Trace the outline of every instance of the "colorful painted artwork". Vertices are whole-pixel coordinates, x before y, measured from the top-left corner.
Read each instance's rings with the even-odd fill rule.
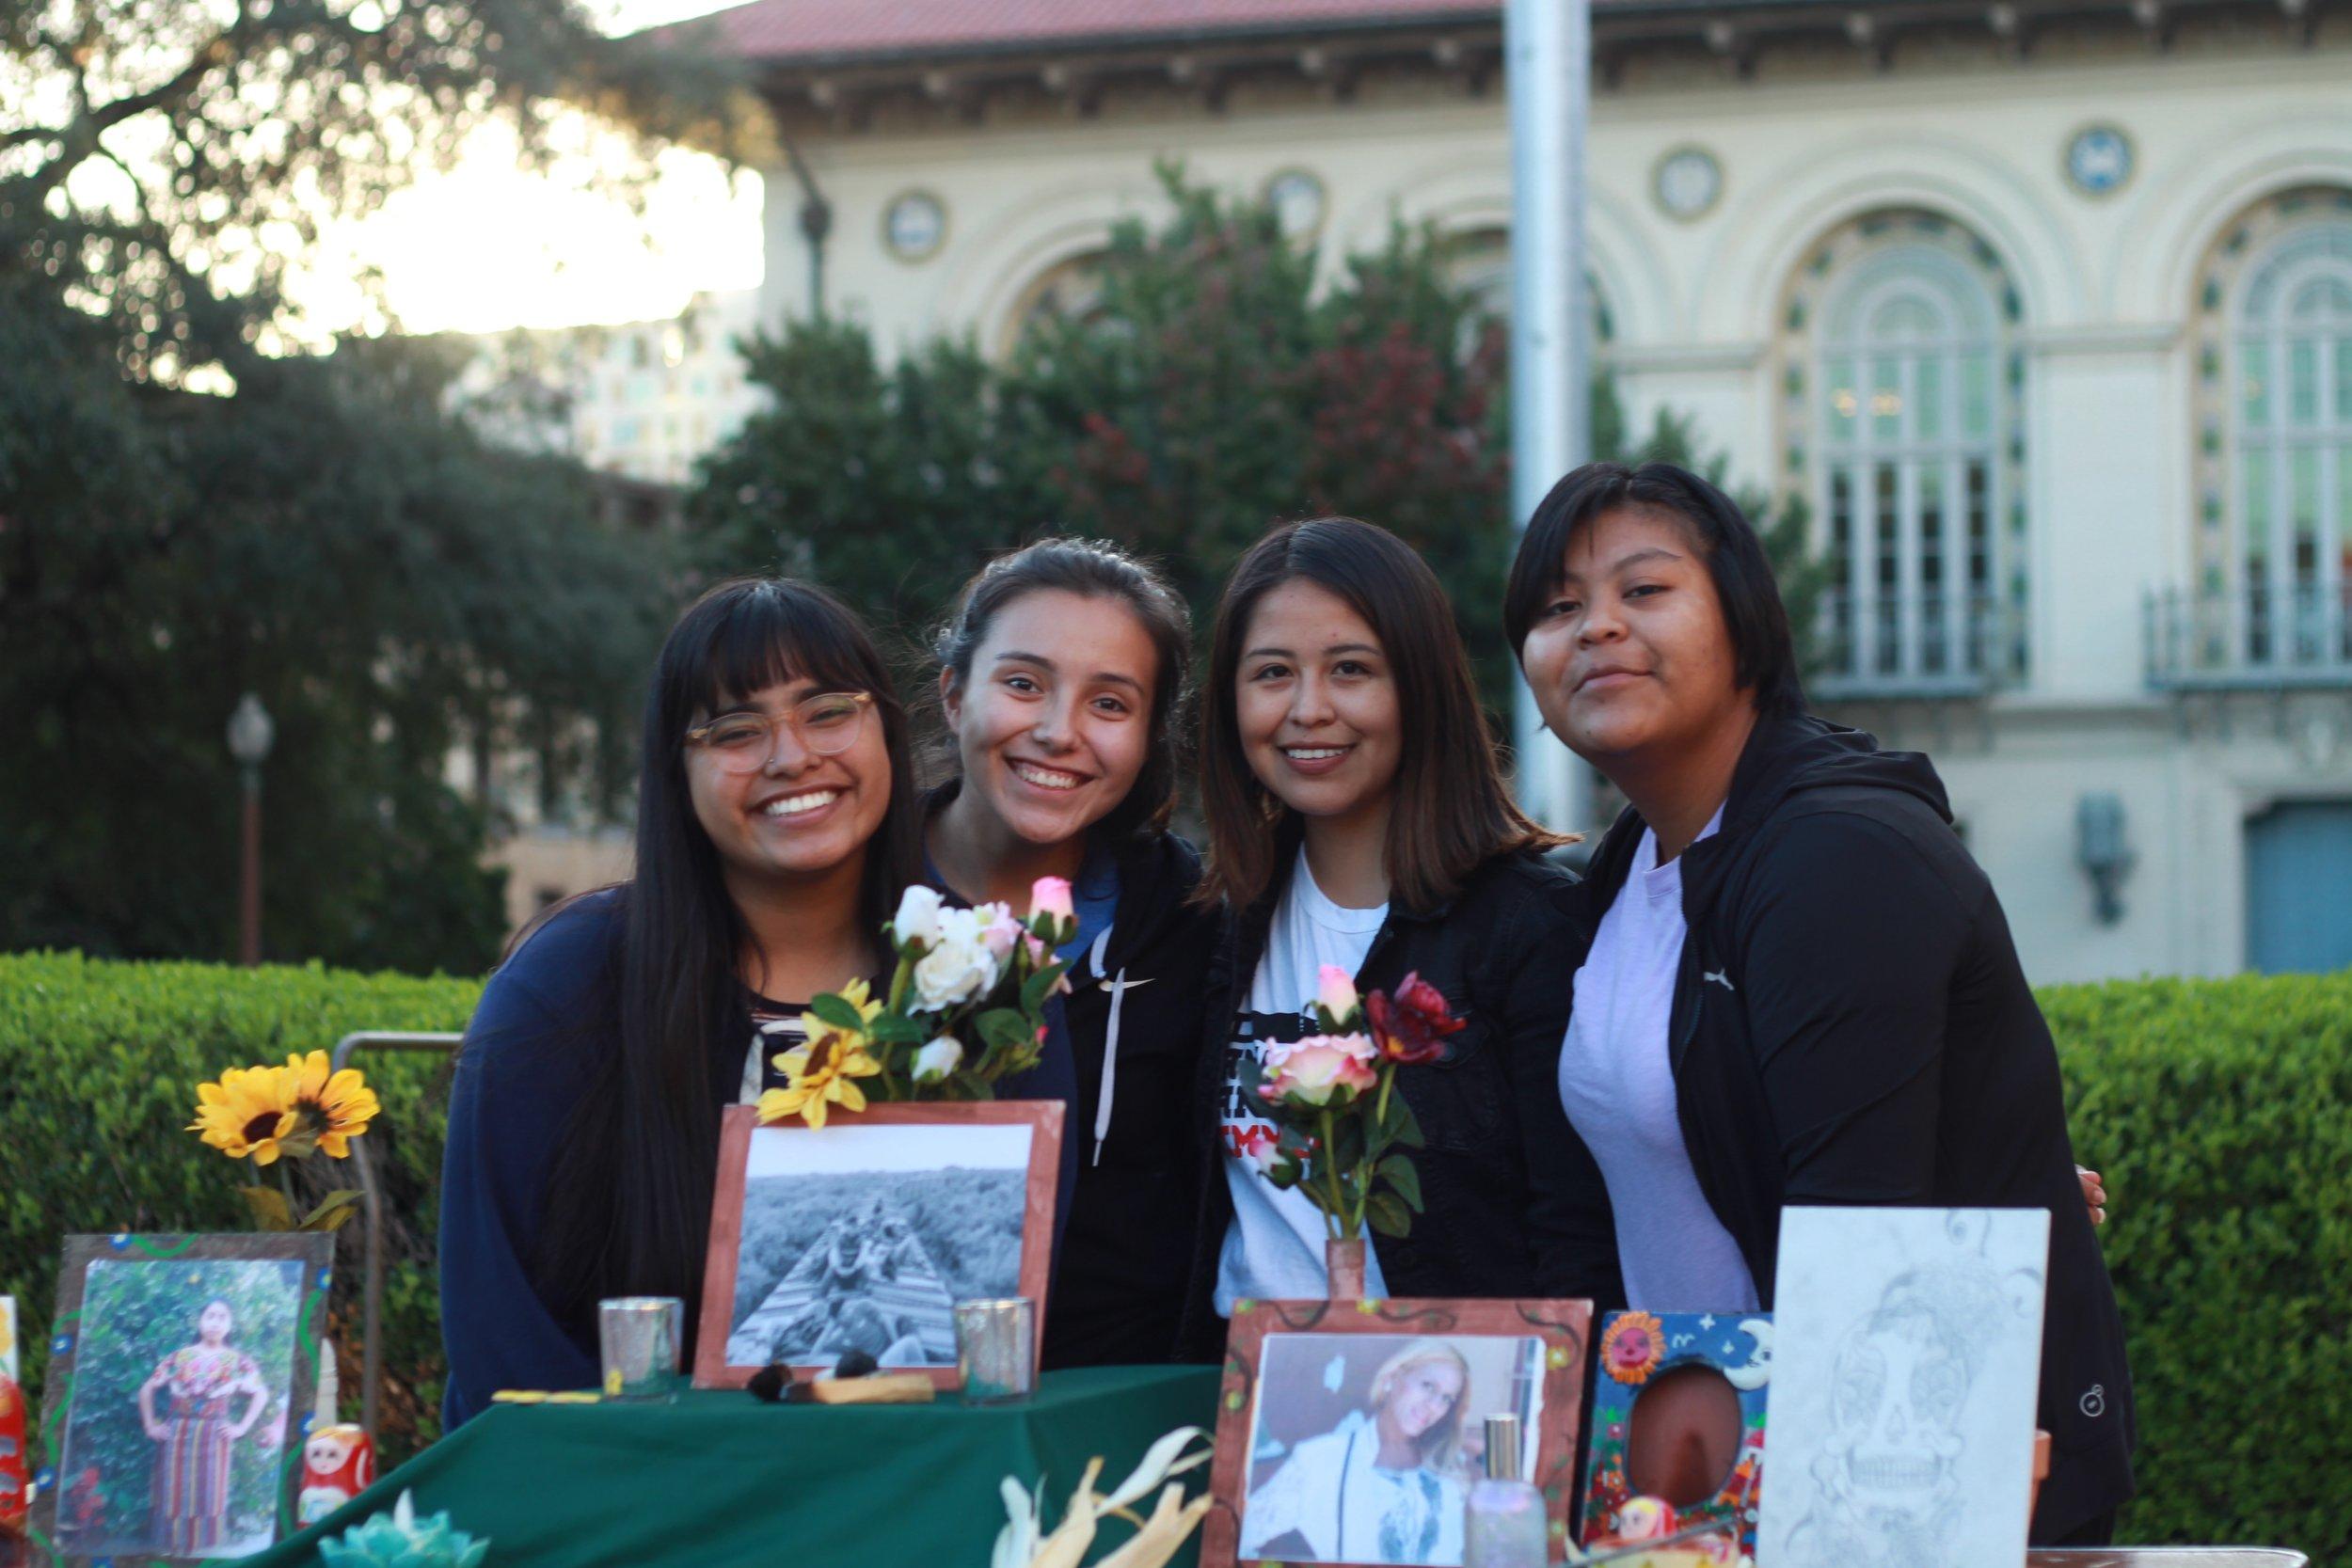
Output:
[[[1636,1496],[1662,1497],[1672,1503],[1680,1527],[1717,1518],[1738,1527],[1742,1551],[1754,1553],[1772,1358],[1772,1315],[1754,1311],[1666,1313],[1630,1310],[1611,1313],[1602,1326],[1582,1530],[1586,1545],[1628,1533],[1620,1513]],[[1693,1485],[1694,1469],[1708,1480]]]

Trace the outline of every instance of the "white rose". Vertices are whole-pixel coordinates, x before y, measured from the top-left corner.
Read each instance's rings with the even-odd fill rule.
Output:
[[[902,946],[918,940],[928,947],[936,946],[940,939],[943,904],[941,895],[934,889],[925,884],[914,884],[905,889],[892,923],[896,942]]]
[[[913,978],[919,1010],[934,1011],[977,1000],[994,987],[998,976],[998,963],[987,942],[986,931],[973,910],[947,910],[941,912],[936,942],[915,965]]]
[[[946,1078],[959,1067],[963,1055],[963,1047],[953,1037],[942,1037],[922,1047],[914,1057],[914,1076],[917,1082],[932,1082]]]

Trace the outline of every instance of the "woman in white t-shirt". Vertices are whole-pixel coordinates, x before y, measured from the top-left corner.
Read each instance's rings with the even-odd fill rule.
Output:
[[[1243,1102],[1268,1042],[1301,1038],[1321,966],[1336,965],[1368,992],[1418,974],[1464,1023],[1438,1062],[1404,1068],[1395,1081],[1427,1140],[1414,1154],[1425,1207],[1406,1234],[1369,1239],[1366,1292],[1399,1297],[1590,1295],[1615,1288],[1608,1217],[1569,1201],[1600,1189],[1549,1085],[1569,1008],[1574,878],[1543,857],[1562,840],[1533,824],[1512,803],[1451,608],[1427,564],[1397,536],[1357,519],[1325,518],[1278,528],[1238,562],[1220,603],[1203,690],[1201,791],[1211,847],[1202,897],[1224,900],[1231,914],[1212,979],[1212,1019],[1224,1024],[1202,1064],[1197,1116],[1212,1149],[1185,1337],[1195,1353],[1213,1354],[1234,1299],[1324,1297],[1326,1220],[1302,1194],[1268,1183],[1254,1158],[1274,1134]]]

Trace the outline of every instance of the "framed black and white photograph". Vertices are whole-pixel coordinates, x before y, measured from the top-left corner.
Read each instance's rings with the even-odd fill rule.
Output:
[[[1036,1303],[1040,1341],[1054,1222],[1063,1111],[1056,1101],[881,1103],[814,1129],[794,1121],[761,1126],[749,1106],[726,1112],[695,1358],[695,1383],[701,1386],[736,1386],[771,1363],[809,1370],[832,1369],[846,1354],[862,1350],[884,1369],[927,1371],[944,1387],[957,1381],[953,1309],[957,1302],[1025,1296]]]
[[[1248,1302],[1237,1304],[1231,1332],[1203,1558],[1206,1568],[1230,1568],[1235,1562],[1452,1568],[1464,1560],[1463,1505],[1470,1487],[1484,1468],[1485,1418],[1502,1414],[1518,1418],[1522,1446],[1512,1468],[1544,1491],[1553,1542],[1563,1542],[1572,1481],[1588,1307],[1581,1302]]]
[[[236,1559],[262,1550],[294,1530],[292,1501],[323,1327],[334,1237],[326,1233],[70,1236],[65,1243],[44,1400],[51,1465],[41,1474],[33,1524],[61,1562],[105,1559],[117,1564]]]

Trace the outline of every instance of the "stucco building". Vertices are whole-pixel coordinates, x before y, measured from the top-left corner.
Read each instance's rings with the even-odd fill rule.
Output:
[[[2035,979],[2342,966],[2352,960],[2352,15],[2344,0],[1596,0],[1588,258],[1603,356],[1637,424],[1661,405],[1690,414],[1740,477],[1802,493],[1835,576],[1819,706],[1936,758],[1971,846],[1996,881]],[[1181,156],[1194,179],[1269,194],[1332,267],[1402,221],[1438,225],[1479,281],[1502,277],[1512,219],[1500,7],[1484,0],[758,0],[712,20],[729,48],[753,61],[800,166],[770,169],[765,320],[806,311],[815,288],[895,346],[949,330],[1009,345],[1031,312],[1077,305],[1112,223],[1162,207],[1155,160]]]

